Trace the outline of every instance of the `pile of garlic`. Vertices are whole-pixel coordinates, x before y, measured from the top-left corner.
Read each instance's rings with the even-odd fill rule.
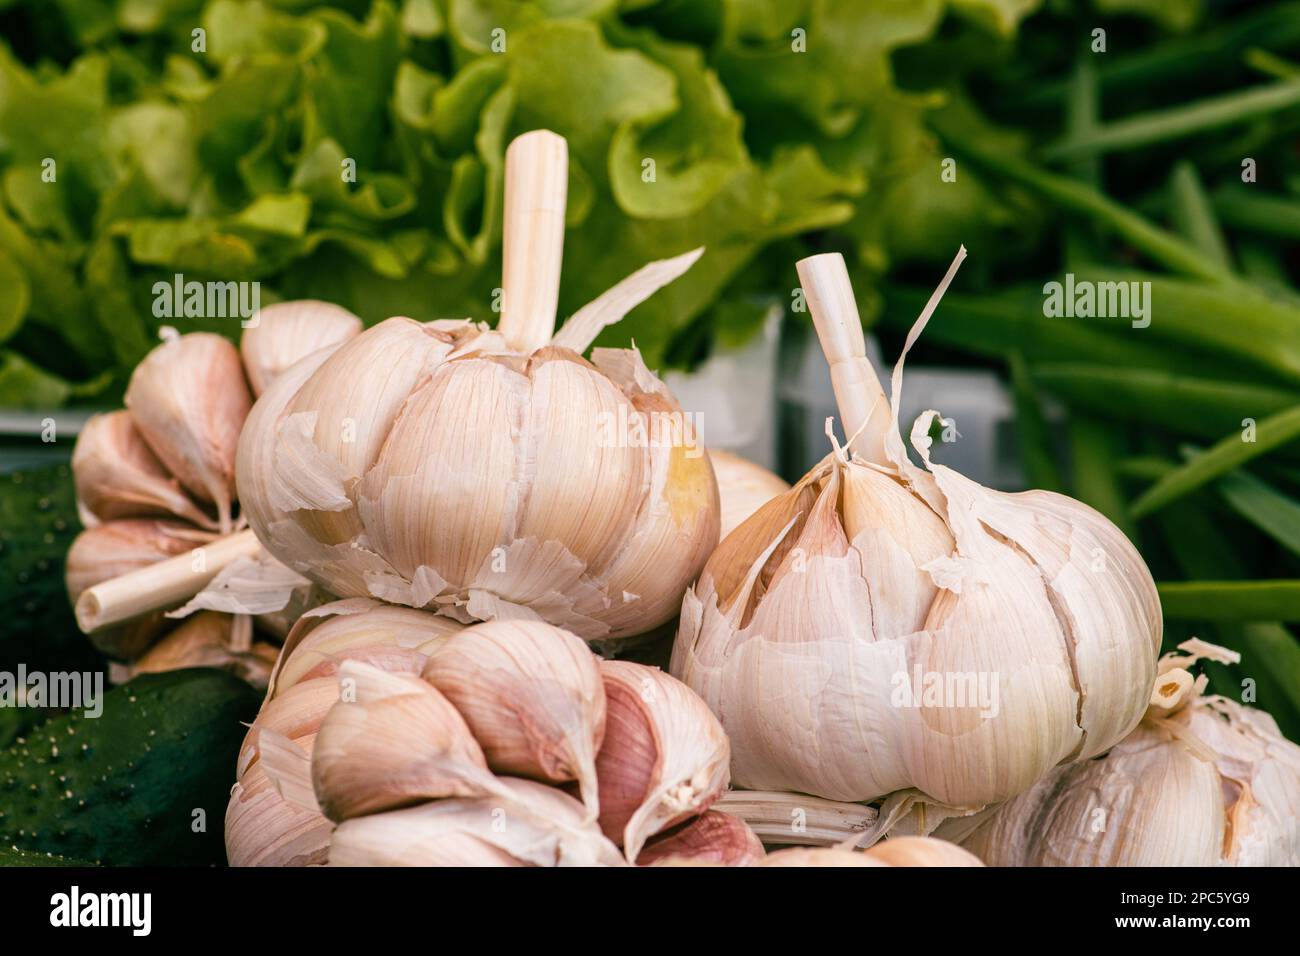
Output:
[[[893,374],[892,401],[887,400],[869,364],[846,267],[838,255],[816,256],[798,264],[802,283],[830,368],[849,450],[837,448],[789,491],[771,500],[720,543],[684,602],[671,670],[707,702],[731,737],[734,781],[743,788],[795,791],[843,801],[885,800],[881,832],[919,816],[924,833],[949,814],[970,814],[1027,790],[1059,764],[1095,758],[1123,739],[1144,715],[1161,639],[1160,607],[1150,573],[1126,537],[1099,513],[1067,497],[1039,490],[1010,495],[984,488],[930,459],[928,432],[937,413],[926,412],[912,429],[912,442],[927,468],[911,463],[897,428],[903,361],[964,255],[964,248],[913,329]]]
[[[245,742],[226,819],[227,854],[232,865],[617,865],[691,856],[737,865],[760,858],[762,846],[739,818],[707,811],[727,785],[730,754],[726,737],[708,709],[684,686],[654,667],[598,659],[577,636],[538,621],[496,621],[465,628],[443,616],[356,598],[314,609],[303,616],[287,639],[267,700]]]
[[[1269,714],[1217,695],[1205,695],[1206,676],[1193,677],[1188,668],[1201,658],[1235,664],[1239,654],[1193,639],[1179,646],[1186,654],[1171,653],[1162,657],[1145,718],[1124,740],[1098,759],[1057,768],[1022,795],[969,821],[953,820],[940,827],[991,866],[1300,866],[1300,747],[1283,737]]]
[[[283,369],[314,349],[334,345],[361,332],[361,320],[334,305],[311,301],[275,304],[259,311],[256,323],[245,330],[239,350],[223,336],[207,333],[177,335],[166,329],[165,341],[151,351],[132,373],[125,397],[126,408],[90,417],[80,434],[71,459],[80,513],[85,529],[71,546],[66,565],[66,585],[73,604],[89,589],[124,574],[210,545],[240,526],[235,497],[236,448],[253,400]],[[274,646],[254,639],[251,616],[203,613],[174,628],[164,608],[90,635],[98,649],[120,662],[115,678],[183,666],[214,666],[232,671],[263,687],[275,656]],[[282,618],[263,622],[281,637],[287,628]]]

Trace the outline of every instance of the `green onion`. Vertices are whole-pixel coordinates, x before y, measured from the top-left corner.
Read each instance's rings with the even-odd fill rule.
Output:
[[[1244,91],[1225,94],[1162,110],[1139,114],[1102,126],[1085,138],[1069,138],[1046,147],[1042,153],[1049,161],[1072,160],[1159,143],[1240,123],[1300,105],[1300,81],[1287,80]]]
[[[1276,489],[1267,483],[1244,471],[1236,471],[1230,473],[1218,482],[1217,489],[1232,509],[1294,553],[1300,556],[1300,502]]]
[[[1187,619],[1249,621],[1300,621],[1300,580],[1257,580],[1253,581],[1215,581],[1165,582],[1157,584],[1163,610],[1166,617]]]
[[[1204,254],[1227,270],[1232,268],[1230,255],[1210,200],[1204,189],[1194,164],[1181,160],[1175,167],[1171,179],[1170,187],[1173,199],[1171,217],[1176,230]]]
[[[1129,509],[1134,518],[1144,516],[1222,476],[1251,460],[1300,437],[1300,404],[1258,421],[1255,427],[1255,441],[1244,441],[1242,434],[1229,434],[1209,449],[1196,455],[1188,462],[1161,478],[1137,499]]]

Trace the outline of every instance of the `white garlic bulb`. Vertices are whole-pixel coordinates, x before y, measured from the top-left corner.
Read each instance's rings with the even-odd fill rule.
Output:
[[[1050,492],[997,493],[929,460],[927,432],[936,413],[922,415],[911,436],[928,469],[910,463],[896,425],[903,357],[894,371],[891,403],[869,365],[844,261],[838,255],[813,257],[798,264],[805,293],[826,354],[852,455],[838,448],[791,489],[766,504],[719,545],[684,603],[671,669],[718,713],[731,741],[733,779],[743,788],[798,791],[842,801],[867,801],[898,793],[919,803],[972,811],[1023,792],[1059,764],[1104,753],[1132,730],[1144,712],[1161,638],[1160,608],[1152,578],[1134,547],[1108,520],[1079,502]],[[963,249],[907,340],[914,343],[964,254]]]
[[[242,444],[256,451],[239,464],[239,492],[251,526],[270,553],[340,597],[373,597],[442,614],[466,623],[501,618],[538,618],[589,639],[621,638],[650,630],[675,616],[683,593],[717,540],[718,500],[712,469],[681,408],[634,350],[595,349],[590,362],[581,356],[597,332],[690,266],[697,253],[646,267],[576,314],[552,340],[564,204],[565,146],[555,135],[539,131],[516,139],[508,154],[505,308],[497,331],[466,322],[387,319],[340,346],[290,395],[267,390],[246,427]],[[518,181],[531,175],[561,192],[531,200]]]
[[[1271,716],[1222,697],[1204,695],[1206,677],[1193,678],[1186,668],[1202,657],[1234,663],[1240,655],[1194,640],[1180,645],[1187,655],[1172,653],[1162,658],[1146,719],[1121,742],[1097,759],[1057,768],[1030,790],[971,822],[951,821],[955,832],[975,828],[959,842],[991,865],[1064,866],[1300,866],[1300,747],[1282,737]]]
[[[842,847],[820,848],[790,848],[770,854],[756,865],[776,867],[851,867],[855,866],[912,867],[979,867],[984,865],[977,857],[955,844],[931,837],[911,837],[906,836],[888,839],[865,851],[857,851]]]

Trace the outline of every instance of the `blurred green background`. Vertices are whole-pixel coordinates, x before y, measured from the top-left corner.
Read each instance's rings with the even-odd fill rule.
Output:
[[[971,255],[916,352],[917,361],[997,370],[1012,386],[1023,465],[1031,485],[1067,491],[1109,514],[1138,544],[1162,586],[1171,646],[1194,633],[1244,652],[1240,667],[1210,666],[1215,689],[1240,699],[1245,688],[1300,740],[1300,441],[1300,297],[1295,290],[1300,208],[1300,4],[1154,0],[793,0],[545,0],[384,0],[335,3],[166,0],[0,0],[0,410],[113,405],[162,324],[238,335],[236,319],[155,317],[153,283],[172,279],[260,281],[263,302],[308,296],[338,302],[367,319],[490,317],[499,274],[503,148],[517,132],[547,126],[568,138],[572,171],[560,314],[568,314],[643,263],[705,244],[702,263],[604,334],[606,343],[636,342],[653,368],[687,368],[749,340],[774,302],[785,307],[788,339],[807,335],[806,316],[792,310],[796,258],[818,251],[841,250],[850,263],[863,315],[892,357],[942,269],[962,242]],[[1064,276],[1151,282],[1153,320],[1045,317],[1043,284]]]

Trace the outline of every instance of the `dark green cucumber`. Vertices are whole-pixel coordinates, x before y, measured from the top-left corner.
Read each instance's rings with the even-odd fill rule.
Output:
[[[82,528],[77,516],[73,478],[67,464],[0,474],[0,670],[14,671],[19,662],[34,670],[86,670],[103,668],[103,659],[77,627],[64,585],[64,564],[69,545]]]
[[[51,853],[23,850],[13,847],[0,846],[0,867],[81,867],[94,866],[92,862],[70,858]]]
[[[211,669],[187,669],[137,678],[104,694],[102,715],[89,719],[81,709],[46,721],[0,753],[0,846],[50,853],[107,865],[218,864],[224,862],[223,821],[239,747],[260,703],[260,695],[236,677]]]

